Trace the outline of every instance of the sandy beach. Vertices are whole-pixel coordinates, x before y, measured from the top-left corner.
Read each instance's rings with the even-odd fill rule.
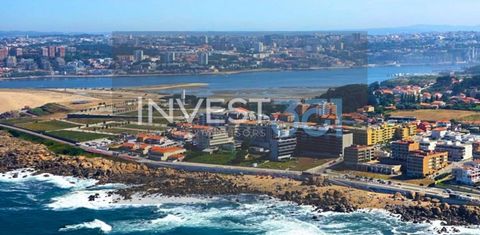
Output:
[[[36,107],[41,106],[48,103],[69,104],[74,101],[84,100],[93,101],[97,100],[97,99],[80,95],[72,94],[61,92],[42,90],[16,89],[0,89],[0,113],[9,111],[14,110],[18,110],[26,106],[32,107]]]

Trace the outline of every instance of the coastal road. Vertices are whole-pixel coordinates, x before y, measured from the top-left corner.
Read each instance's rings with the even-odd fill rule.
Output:
[[[237,174],[258,175],[268,175],[278,177],[285,177],[299,179],[303,178],[302,172],[300,171],[281,170],[273,169],[260,168],[246,167],[237,166],[219,165],[198,163],[186,162],[176,162],[156,161],[140,157],[134,156],[122,155],[118,155],[122,158],[128,160],[133,160],[139,163],[142,163],[148,166],[155,167],[165,167],[188,171],[208,172],[215,173]]]
[[[170,162],[156,161],[135,156],[131,156],[126,154],[116,155],[111,151],[100,150],[86,146],[79,146],[73,143],[35,132],[21,128],[3,124],[0,124],[1,127],[21,132],[42,138],[58,142],[64,144],[81,148],[88,152],[114,157],[119,157],[126,160],[133,161],[144,164],[151,167],[165,167],[188,171],[219,173],[232,174],[263,175],[268,175],[278,177],[285,177],[297,179],[302,179],[305,175],[300,171],[281,170],[260,168],[232,166],[185,162]],[[443,198],[448,198],[449,194],[442,189],[438,188],[420,186],[411,184],[394,182],[390,184],[382,184],[377,182],[367,181],[362,181],[349,178],[345,175],[331,172],[326,175],[331,183],[343,186],[347,186],[371,191],[390,192],[399,192],[403,193],[410,192],[420,192],[424,193],[428,196]],[[480,195],[472,193],[470,197],[462,192],[455,191],[456,195],[480,201]],[[338,158],[326,164],[329,165],[338,163]],[[325,167],[315,169],[315,172],[319,171],[324,172]],[[306,172],[314,175],[314,172]]]

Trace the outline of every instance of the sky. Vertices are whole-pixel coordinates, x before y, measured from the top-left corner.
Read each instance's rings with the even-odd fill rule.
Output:
[[[81,32],[138,31],[260,31],[331,30],[354,30],[376,28],[389,28],[416,25],[454,25],[471,26],[480,24],[480,1],[476,0],[1,0],[0,5],[0,30],[5,31],[17,30],[21,31],[66,32]]]

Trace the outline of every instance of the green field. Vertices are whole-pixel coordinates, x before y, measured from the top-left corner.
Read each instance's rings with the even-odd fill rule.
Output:
[[[160,131],[164,131],[166,128],[167,127],[157,126],[142,125],[132,124],[128,124],[121,127],[135,129],[145,130]]]
[[[116,128],[112,127],[114,128],[103,129],[99,128],[87,127],[89,128],[82,128],[85,130],[89,130],[91,131],[95,130],[99,131],[104,132],[115,134],[120,134],[124,133],[131,134],[136,134],[146,132],[146,131],[128,130]]]
[[[460,121],[467,122],[469,123],[480,124],[480,113],[476,113],[478,114],[474,114],[467,116],[463,117],[457,120]]]
[[[70,118],[66,120],[81,124],[92,124],[101,123],[114,120],[116,120],[118,119],[101,118]],[[117,120],[120,121],[126,121],[124,120],[119,119]]]
[[[200,152],[187,152],[186,159],[186,161],[190,162],[201,163],[211,164],[226,165],[230,163],[231,161],[235,159],[235,152],[223,151],[222,151],[215,153],[211,154]]]
[[[54,103],[49,103],[42,106],[34,108],[28,112],[37,116],[41,116],[53,114],[55,113],[66,112],[67,112],[71,110],[62,105]]]
[[[96,139],[112,137],[111,135],[99,134],[95,133],[91,133],[72,131],[67,131],[61,130],[59,131],[53,131],[48,133],[49,135],[60,138],[70,140],[76,142],[81,142],[88,141]]]
[[[322,159],[306,158],[302,157],[278,162],[270,161],[263,157],[254,158],[250,156],[247,160],[243,158],[245,152],[237,151],[232,152],[226,151],[222,151],[215,153],[211,154],[200,152],[187,152],[187,156],[185,161],[190,162],[224,165],[242,166],[251,167],[254,163],[258,163],[257,167],[260,168],[288,170],[303,171],[323,164],[333,159]]]
[[[21,139],[35,143],[42,144],[46,146],[49,150],[57,154],[76,156],[97,157],[102,156],[100,155],[94,154],[86,152],[83,150],[79,148],[72,146],[60,143],[50,140],[45,139],[35,136],[30,135],[22,132],[6,129],[5,130],[7,131],[13,136]]]
[[[18,124],[32,122],[37,120],[29,117],[22,117],[24,118],[7,119],[0,119],[0,123],[6,124],[9,125],[16,125]]]
[[[257,166],[260,168],[277,169],[286,170],[303,171],[323,164],[333,159],[324,159],[304,158],[297,158],[293,159],[277,162],[271,161],[262,163]]]
[[[76,125],[69,123],[61,121],[55,120],[51,120],[53,121],[37,121],[33,122],[21,123],[16,124],[16,126],[34,131],[51,131],[64,129],[69,128],[78,127],[78,125]]]

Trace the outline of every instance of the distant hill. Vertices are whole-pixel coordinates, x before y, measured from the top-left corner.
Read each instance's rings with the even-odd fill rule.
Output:
[[[331,88],[325,93],[315,98],[325,99],[342,98],[342,110],[344,113],[355,112],[357,109],[367,105],[368,87],[366,84],[351,84],[335,88]]]

